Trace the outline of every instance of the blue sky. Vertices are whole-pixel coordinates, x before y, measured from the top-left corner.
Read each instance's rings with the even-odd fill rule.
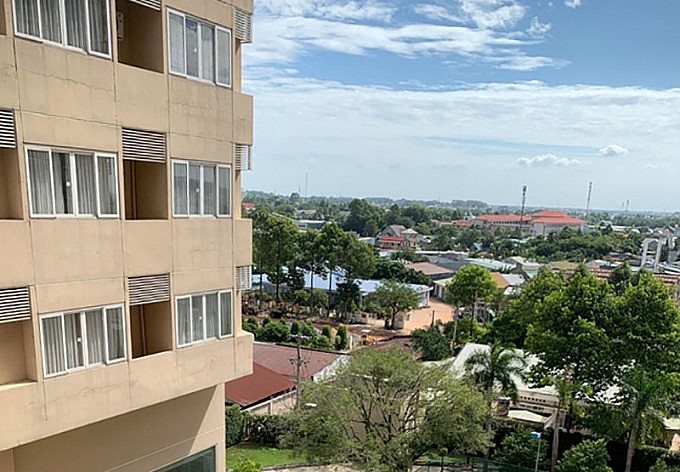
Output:
[[[255,0],[254,43],[244,47],[244,91],[255,96],[255,170],[244,177],[244,188],[289,193],[304,189],[307,172],[309,195],[376,196],[422,199],[478,199],[497,204],[518,204],[522,185],[528,185],[527,201],[530,206],[584,207],[589,180],[593,182],[592,208],[618,209],[628,199],[632,210],[680,210],[680,159],[680,27],[680,2],[664,0],[428,0]]]

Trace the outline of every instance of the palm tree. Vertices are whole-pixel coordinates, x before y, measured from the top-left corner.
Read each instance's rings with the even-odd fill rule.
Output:
[[[663,420],[677,411],[678,382],[675,376],[664,373],[650,373],[640,368],[634,368],[623,379],[618,396],[619,409],[623,426],[629,433],[625,472],[630,472],[636,444],[641,443],[641,439],[648,435],[662,439],[664,432]]]
[[[467,375],[488,397],[490,404],[500,395],[507,395],[516,401],[517,395],[517,389],[516,378],[525,379],[527,364],[522,354],[514,349],[505,347],[497,343],[493,343],[488,351],[484,350],[476,350],[465,362]]]

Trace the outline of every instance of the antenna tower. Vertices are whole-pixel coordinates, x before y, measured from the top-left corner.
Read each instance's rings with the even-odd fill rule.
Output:
[[[520,239],[522,235],[523,225],[523,220],[525,209],[526,197],[527,185],[523,185],[522,189],[521,208],[519,227],[520,233]]]
[[[585,215],[587,217],[589,213],[591,201],[592,189],[592,181],[590,181],[589,184],[587,196],[586,212]]]

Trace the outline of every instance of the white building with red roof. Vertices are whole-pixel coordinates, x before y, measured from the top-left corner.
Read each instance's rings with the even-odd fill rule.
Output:
[[[500,229],[505,230],[517,230],[521,228],[523,233],[527,234],[531,234],[535,236],[548,234],[561,231],[565,228],[569,227],[575,230],[583,230],[584,226],[584,220],[570,216],[563,212],[554,210],[542,210],[535,213],[523,216],[512,214],[498,214],[480,215],[475,220],[475,226],[490,230],[494,232]]]

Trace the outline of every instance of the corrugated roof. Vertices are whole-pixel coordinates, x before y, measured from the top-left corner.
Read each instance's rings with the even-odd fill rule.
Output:
[[[225,399],[242,407],[246,407],[257,404],[270,398],[286,392],[294,388],[295,384],[285,376],[257,363],[253,363],[253,373],[247,376],[225,383]]]
[[[567,214],[561,211],[551,210],[542,210],[532,214],[533,218],[550,217],[561,217],[568,216]]]
[[[296,347],[290,346],[283,346],[269,343],[255,342],[253,345],[253,362],[260,364],[275,372],[284,376],[290,380],[294,380],[296,376],[296,368],[292,360],[297,358]],[[302,378],[306,380],[310,379],[316,374],[342,356],[342,355],[333,353],[301,348],[301,358],[303,362],[302,371]]]
[[[500,273],[496,272],[490,272],[490,274],[491,278],[497,287],[501,290],[503,290],[509,286],[510,284]]]

